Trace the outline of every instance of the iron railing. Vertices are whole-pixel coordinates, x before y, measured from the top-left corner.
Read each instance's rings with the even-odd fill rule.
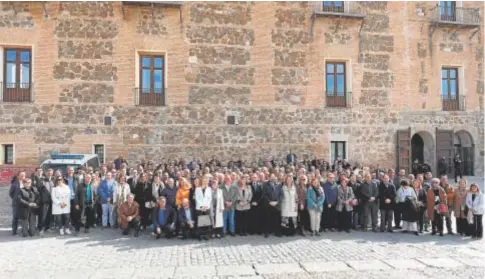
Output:
[[[33,83],[10,83],[0,82],[0,102],[34,102],[34,97],[32,87],[33,89]]]
[[[347,108],[353,107],[352,106],[352,93],[350,92],[341,92],[337,93],[333,92],[326,92],[326,107]]]
[[[466,109],[465,102],[465,96],[461,96],[451,95],[452,96],[447,95],[443,95],[441,96],[442,104],[442,110],[445,111],[463,111]]]
[[[164,106],[165,104],[165,90],[163,89],[149,88],[136,88],[134,89],[135,99],[135,105],[146,106]]]
[[[365,16],[360,9],[360,7],[357,2],[343,1],[318,1],[316,2],[312,2],[312,6],[313,12],[316,16],[323,17],[327,16],[350,17],[355,17],[362,18]]]
[[[464,8],[465,7],[446,6],[437,4],[431,11],[431,20],[437,23],[448,24],[455,24],[475,26],[480,26],[480,13],[479,8],[468,7]]]

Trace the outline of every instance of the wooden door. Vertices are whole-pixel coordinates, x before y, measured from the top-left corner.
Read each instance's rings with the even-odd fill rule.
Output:
[[[402,130],[398,130],[397,133],[397,166],[396,170],[398,171],[400,169],[405,169],[407,173],[411,173],[411,133],[410,128],[408,129]]]
[[[450,175],[452,174],[453,161],[454,155],[454,130],[440,130],[436,127],[436,162],[438,162],[443,157],[444,157],[448,166],[447,174]],[[433,167],[435,167],[438,173],[437,165]]]

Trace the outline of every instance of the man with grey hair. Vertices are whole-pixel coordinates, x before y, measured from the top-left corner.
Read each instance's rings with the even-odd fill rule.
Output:
[[[134,237],[138,237],[140,226],[139,205],[134,199],[135,195],[130,193],[127,197],[127,201],[122,204],[119,209],[120,223],[120,227],[123,231],[123,235],[128,235],[131,229],[135,229]]]
[[[78,187],[75,198],[75,206],[76,210],[83,212],[86,220],[84,226],[84,232],[88,233],[90,227],[93,227],[94,223],[94,189],[92,185],[92,178],[91,174],[85,174],[83,181]],[[76,235],[78,234],[80,229],[81,223],[79,222],[75,224],[75,231]]]

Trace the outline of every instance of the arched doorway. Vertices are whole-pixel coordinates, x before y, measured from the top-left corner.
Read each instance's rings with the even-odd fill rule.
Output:
[[[474,175],[474,151],[475,147],[471,135],[467,131],[461,130],[456,132],[454,136],[454,140],[455,154],[460,154],[462,161],[462,174],[466,176],[470,176]]]
[[[411,141],[412,157],[412,161],[413,163],[416,159],[417,160],[422,163],[424,160],[424,142],[421,136],[417,134],[416,134],[412,137]]]
[[[425,131],[421,131],[414,134],[411,139],[411,149],[412,159],[413,163],[417,158],[420,163],[428,163],[432,169],[436,166],[436,159],[435,143],[433,137],[429,132]]]

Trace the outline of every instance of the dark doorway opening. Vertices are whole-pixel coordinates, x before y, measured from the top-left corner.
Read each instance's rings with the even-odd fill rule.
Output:
[[[474,154],[475,146],[472,138],[470,134],[466,131],[459,131],[455,133],[454,141],[455,153],[460,155],[462,161],[461,168],[462,174],[465,176],[474,176]]]
[[[411,141],[412,159],[413,163],[416,159],[421,163],[425,162],[424,161],[424,141],[422,137],[420,135],[416,134],[412,137]]]

